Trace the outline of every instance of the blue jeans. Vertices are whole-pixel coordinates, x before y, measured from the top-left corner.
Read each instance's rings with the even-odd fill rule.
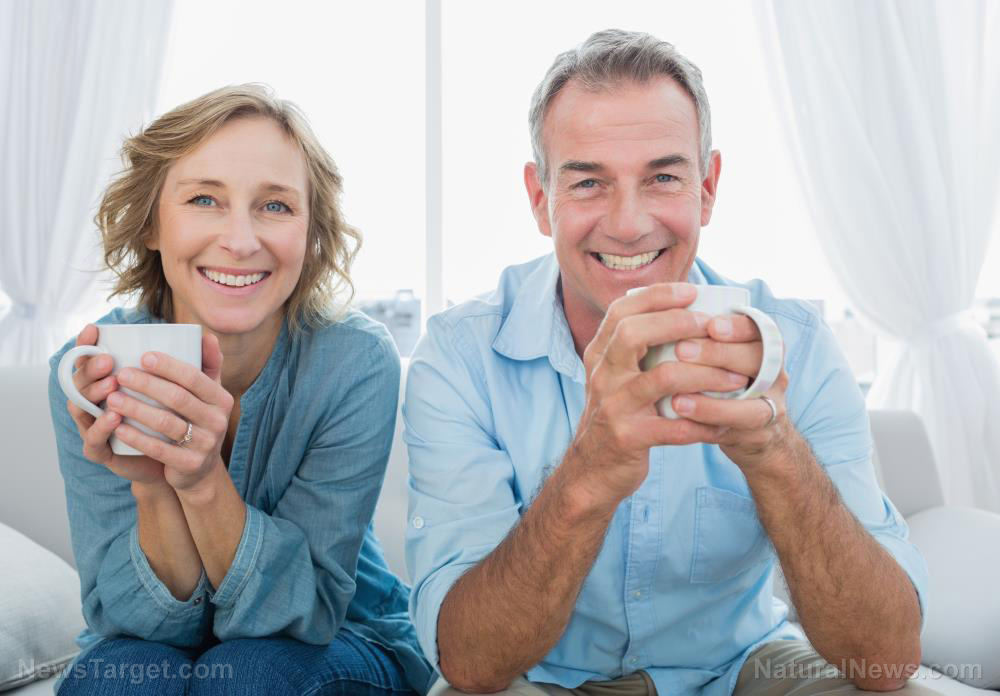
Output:
[[[285,638],[238,639],[219,643],[203,651],[178,649],[164,644],[129,638],[106,639],[93,648],[67,673],[57,696],[98,695],[130,696],[139,694],[210,696],[229,694],[244,696],[382,696],[387,694],[412,696],[416,694],[405,681],[402,668],[388,650],[341,630],[329,646],[316,646]]]

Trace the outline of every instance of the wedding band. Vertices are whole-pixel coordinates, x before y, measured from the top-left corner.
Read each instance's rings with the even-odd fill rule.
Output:
[[[777,418],[778,412],[777,406],[773,400],[766,396],[757,397],[764,401],[769,407],[771,411],[771,415],[768,421],[763,427],[765,428],[769,427],[774,424]]]
[[[186,433],[183,438],[174,442],[174,444],[178,446],[182,446],[189,442],[193,439],[193,425],[188,421]]]

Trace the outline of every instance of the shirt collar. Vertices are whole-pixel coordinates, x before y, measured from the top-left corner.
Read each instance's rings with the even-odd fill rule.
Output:
[[[526,276],[519,288],[492,345],[494,350],[510,359],[526,361],[546,357],[557,371],[582,381],[583,365],[575,350],[572,337],[557,288],[559,268],[555,254],[551,253],[538,260],[537,265]],[[697,257],[688,275],[687,281],[694,284],[719,284],[715,274]]]

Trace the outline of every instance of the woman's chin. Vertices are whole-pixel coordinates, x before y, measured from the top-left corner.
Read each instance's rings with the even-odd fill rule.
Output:
[[[217,313],[207,312],[202,315],[202,325],[209,330],[218,335],[234,335],[251,334],[263,330],[266,326],[271,326],[275,318],[280,319],[280,313],[262,316],[258,313],[246,313],[242,312],[236,313],[229,310]]]

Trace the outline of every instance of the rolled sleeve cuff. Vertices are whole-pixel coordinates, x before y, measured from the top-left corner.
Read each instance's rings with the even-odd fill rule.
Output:
[[[226,609],[233,605],[252,575],[252,571],[260,554],[263,540],[264,520],[265,513],[251,505],[247,504],[244,530],[233,561],[221,584],[210,596],[212,603],[220,609]]]
[[[872,536],[888,551],[900,566],[907,574],[917,594],[921,614],[920,627],[922,633],[926,617],[926,593],[929,583],[929,576],[926,562],[916,547],[907,540],[894,535],[882,533],[877,533]]]
[[[411,615],[416,629],[418,640],[426,658],[437,671],[441,673],[437,642],[437,632],[439,612],[444,600],[454,585],[462,575],[475,565],[475,563],[465,563],[443,567],[421,584],[419,588],[412,593],[412,601]]]
[[[165,613],[166,617],[176,619],[198,614],[204,611],[204,600],[209,595],[210,585],[207,575],[203,568],[195,589],[187,600],[178,600],[157,576],[151,567],[142,549],[139,541],[138,526],[134,526],[130,532],[129,549],[132,563],[139,581],[159,608]]]

